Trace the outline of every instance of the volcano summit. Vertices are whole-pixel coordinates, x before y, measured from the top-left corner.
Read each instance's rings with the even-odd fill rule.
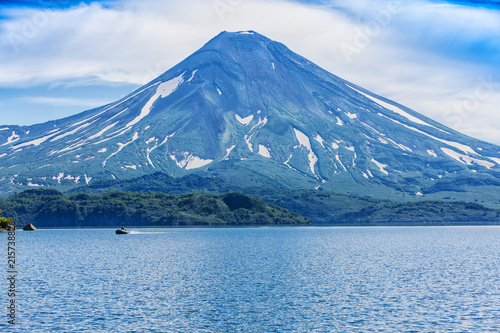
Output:
[[[458,199],[480,198],[495,203],[500,191],[500,147],[465,136],[399,104],[386,99],[333,75],[278,43],[252,31],[222,32],[189,57],[157,78],[119,101],[66,118],[32,126],[0,126],[0,189],[3,193],[35,187],[69,188],[106,179],[125,179],[162,171],[174,176],[196,173],[210,177],[219,177],[231,185],[241,187],[306,188],[390,198],[417,197],[440,199],[452,196]]]

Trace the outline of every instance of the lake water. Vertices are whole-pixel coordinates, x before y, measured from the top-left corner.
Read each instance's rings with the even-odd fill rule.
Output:
[[[270,227],[266,228],[246,228],[138,229],[132,235],[115,235],[113,230],[40,230],[36,232],[17,232],[18,279],[17,284],[17,331],[22,332],[460,332],[500,332],[500,227],[377,227],[355,228],[317,227]],[[7,312],[6,282],[2,278],[2,311]],[[4,232],[0,237],[6,249],[7,236]],[[8,325],[3,313],[0,329]]]

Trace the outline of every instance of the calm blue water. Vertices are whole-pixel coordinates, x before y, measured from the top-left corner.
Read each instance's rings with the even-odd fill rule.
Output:
[[[483,227],[303,228],[276,228],[183,229],[142,229],[131,235],[115,235],[113,230],[45,230],[17,233],[19,263],[18,268],[18,332],[352,332],[500,332],[500,227]],[[6,284],[2,281],[2,309],[6,308]],[[2,312],[0,327],[6,327],[6,317]],[[6,245],[6,234],[2,233],[0,240]]]

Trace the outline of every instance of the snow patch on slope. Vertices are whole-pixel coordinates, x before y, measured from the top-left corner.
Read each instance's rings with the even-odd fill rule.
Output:
[[[286,165],[290,168],[293,169],[289,164],[288,164],[290,160],[293,156],[293,155],[292,153],[289,157],[284,163]]]
[[[381,163],[377,161],[373,158],[372,157],[371,161],[376,164],[380,171],[385,174],[388,175],[388,172],[384,169],[389,166],[388,165]]]
[[[118,153],[125,147],[133,142],[139,138],[137,137],[139,137],[137,132],[135,132],[131,140],[132,141],[130,141],[126,143],[118,143],[119,148],[118,149],[118,150],[107,157],[103,163],[103,166],[104,168],[107,162],[110,158]]]
[[[345,171],[347,171],[347,169],[340,159],[339,154],[336,154],[335,157],[336,161],[337,160],[344,170]]]
[[[447,148],[441,148],[442,151],[449,156],[460,162],[464,164],[471,165],[475,164],[483,166],[489,169],[495,166],[495,164],[491,162],[486,161],[473,158],[467,155],[463,155],[452,150]]]
[[[427,136],[433,139],[441,142],[456,148],[463,151],[463,152],[468,153],[477,154],[472,148],[466,145],[458,143],[459,142],[450,141],[438,138],[431,135],[416,128],[409,126],[389,117],[386,116],[380,113],[377,114],[382,117],[383,117],[392,121],[407,128],[419,133]]]
[[[61,180],[64,176],[64,173],[59,173],[59,175],[57,177],[55,176],[52,177],[53,180],[57,180],[57,181],[60,185],[61,181]]]
[[[324,141],[322,137],[318,134],[315,138],[316,141],[320,143],[323,148],[325,148],[323,141],[324,143]]]
[[[267,121],[268,121],[267,116],[262,119],[261,119],[259,115],[259,120],[257,124],[252,127],[249,132],[250,134],[255,128],[259,127],[261,128],[266,125]],[[255,132],[249,136],[248,137],[248,133],[244,138],[250,151],[254,152],[253,151],[253,148],[251,143],[250,142],[251,139],[256,132]],[[260,113],[260,110],[257,112]]]
[[[175,161],[178,167],[183,168],[187,170],[199,168],[211,163],[214,160],[208,159],[202,159],[189,153],[190,152],[186,152],[182,153],[182,159],[178,159],[174,154],[170,155],[170,158]]]
[[[258,154],[267,158],[271,158],[271,155],[268,149],[268,148],[263,145],[259,145],[259,149]]]
[[[147,160],[150,165],[154,168],[155,168],[155,166],[150,158],[150,154],[157,148],[164,144],[177,133],[177,131],[173,133],[166,136],[164,140],[159,144],[157,143],[158,139],[153,138],[155,137],[149,139],[147,142],[147,144],[152,143],[150,142],[156,141],[154,146],[150,148],[147,148],[146,153]]]
[[[430,156],[437,157],[437,155],[434,150],[427,150],[427,152]]]
[[[351,119],[355,119],[357,118],[357,114],[348,112],[345,112],[346,115]]]
[[[25,147],[32,145],[34,146],[38,146],[47,140],[51,138],[57,134],[57,132],[45,136],[31,141],[30,141],[19,144],[15,146],[9,148],[15,150],[20,148]]]
[[[386,139],[388,140],[396,146],[401,149],[405,151],[407,151],[412,152],[412,148],[411,150],[410,148],[405,146],[402,144],[400,144],[389,138]]]
[[[84,139],[78,143],[74,144],[63,149],[58,151],[53,152],[55,153],[62,153],[68,151],[75,150],[87,143],[88,139]],[[91,144],[93,145],[97,145],[117,137],[120,136],[132,128],[129,127],[127,128],[126,128],[116,135],[113,135],[118,132],[120,131],[117,131],[107,135],[107,136],[111,136],[107,138]]]
[[[69,180],[73,180],[75,183],[76,184],[80,183],[79,182],[80,176],[74,177],[70,175],[66,175],[64,178],[64,179]]]
[[[254,116],[252,115],[248,116],[244,118],[241,117],[237,114],[235,114],[235,117],[239,123],[246,126],[252,121]]]
[[[108,122],[115,118],[116,117],[120,116],[123,113],[129,109],[127,108],[123,110],[113,116],[105,121],[104,123]]]
[[[414,116],[413,116],[397,107],[391,104],[385,102],[367,94],[360,91],[348,85],[346,85],[350,88],[354,90],[368,98],[384,108],[394,112],[402,116],[415,123],[431,127],[443,132],[449,134],[449,133],[434,126],[429,124],[426,122]]]
[[[252,136],[248,137],[246,134],[244,138],[245,140],[247,145],[250,151],[253,152],[253,148],[251,143],[250,140]]]
[[[297,147],[304,146],[308,151],[309,167],[312,173],[316,176],[315,171],[315,165],[318,160],[317,156],[316,156],[312,150],[309,138],[303,133],[300,131],[294,128],[294,132],[296,137],[299,142],[299,146]]]
[[[76,133],[82,129],[87,127],[96,121],[97,120],[92,121],[94,122],[86,123],[70,131],[57,136],[50,140],[50,142],[54,142],[55,141],[63,138]]]
[[[115,126],[118,122],[112,123],[114,124],[109,125],[103,129],[99,132],[89,137],[88,140],[91,140],[97,138],[101,136],[110,129]]]
[[[231,152],[236,146],[237,145],[232,145],[231,147],[226,149],[226,154],[222,160],[228,160],[228,157]]]
[[[195,75],[198,70],[199,69],[197,69],[193,71],[190,78],[189,78],[187,82],[191,82]]]
[[[12,131],[11,137],[10,135],[7,139],[7,142],[3,144],[2,145],[2,146],[7,145],[16,141],[20,139],[20,135],[16,134],[16,132],[14,131]],[[7,129],[9,128],[4,128]]]
[[[149,114],[154,103],[159,97],[164,98],[168,96],[172,93],[177,89],[179,85],[181,85],[183,81],[183,77],[184,73],[168,81],[161,83],[157,88],[156,92],[148,101],[141,110],[140,114],[134,119],[127,124],[126,127],[131,127],[139,122]]]
[[[259,122],[255,125],[252,127],[250,131],[253,131],[255,128],[259,127],[261,128],[266,125],[267,121],[268,121],[267,116],[262,119],[261,119],[259,115]]]

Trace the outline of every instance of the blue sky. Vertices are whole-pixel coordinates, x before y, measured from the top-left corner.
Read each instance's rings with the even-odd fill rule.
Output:
[[[381,95],[392,99],[461,132],[500,145],[500,1],[451,1],[417,0],[392,1],[356,0],[345,1],[327,0],[199,0],[168,1],[141,0],[77,1],[70,0],[32,1],[0,1],[0,124],[28,125],[67,116],[114,101],[149,81],[183,59],[221,31],[254,30],[282,43],[331,72]]]

